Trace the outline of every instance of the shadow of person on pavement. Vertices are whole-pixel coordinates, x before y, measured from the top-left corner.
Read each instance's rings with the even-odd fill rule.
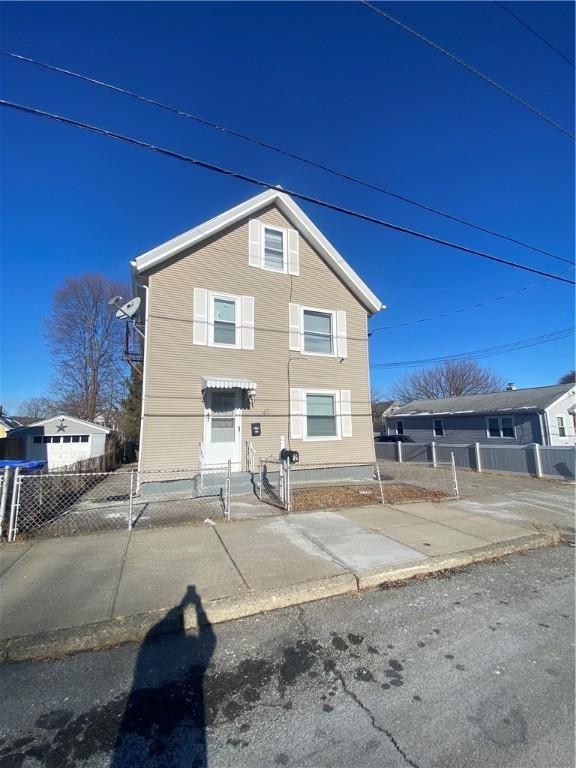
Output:
[[[200,596],[192,584],[187,590],[179,606],[169,611],[148,633],[141,646],[135,666],[133,679],[111,759],[110,768],[128,768],[139,766],[154,768],[205,768],[208,764],[206,740],[206,712],[204,692],[204,676],[216,646],[216,636],[204,611]],[[194,606],[198,628],[195,633],[184,633],[184,611],[189,606]]]

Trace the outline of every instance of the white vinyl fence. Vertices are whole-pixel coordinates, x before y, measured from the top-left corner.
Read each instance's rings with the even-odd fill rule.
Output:
[[[484,471],[523,474],[538,478],[542,477],[573,481],[576,474],[576,447],[549,447],[533,443],[525,445],[498,445],[478,443],[453,445],[444,443],[375,443],[377,460],[395,461],[399,463],[428,462],[434,466],[438,463],[448,461],[453,453],[456,466],[480,472]]]

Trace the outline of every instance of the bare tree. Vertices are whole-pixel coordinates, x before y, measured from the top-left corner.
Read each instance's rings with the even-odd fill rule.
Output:
[[[38,420],[44,419],[56,414],[58,410],[58,406],[52,399],[45,397],[33,397],[21,403],[18,409],[19,415],[29,417]]]
[[[66,412],[92,422],[99,412],[117,406],[124,393],[125,385],[121,367],[123,323],[115,319],[114,312],[108,303],[113,295],[126,295],[124,286],[96,273],[88,273],[76,278],[68,278],[54,296],[52,312],[47,324],[46,334],[50,351],[54,358],[54,387],[58,400]]]
[[[391,388],[392,397],[402,403],[406,403],[412,400],[429,399],[437,399],[458,396],[478,394],[500,391],[504,388],[504,381],[496,373],[481,367],[475,361],[463,360],[461,361],[448,361],[436,367],[421,370],[408,374],[394,382]]]
[[[576,383],[576,370],[571,370],[560,378],[558,384],[567,384]]]

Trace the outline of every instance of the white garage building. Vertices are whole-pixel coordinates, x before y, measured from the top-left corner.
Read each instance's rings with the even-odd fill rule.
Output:
[[[10,437],[19,438],[21,442],[21,453],[23,459],[46,461],[49,470],[67,467],[105,454],[106,439],[111,430],[104,427],[62,414],[60,414],[18,429],[11,430]]]

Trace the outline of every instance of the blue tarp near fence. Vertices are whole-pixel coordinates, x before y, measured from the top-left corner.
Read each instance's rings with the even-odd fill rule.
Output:
[[[46,461],[38,461],[16,460],[0,460],[0,469],[3,469],[7,467],[12,468],[19,468],[22,470],[36,470],[41,469],[45,467],[47,463]]]

